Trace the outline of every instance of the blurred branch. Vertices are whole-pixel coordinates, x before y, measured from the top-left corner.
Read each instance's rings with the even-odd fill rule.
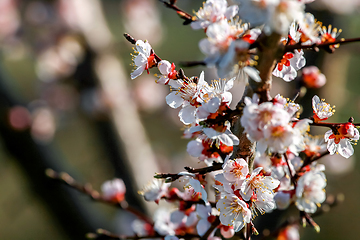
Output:
[[[147,217],[144,213],[137,210],[132,207],[124,200],[120,202],[116,202],[105,198],[97,191],[92,189],[92,186],[89,184],[81,184],[74,179],[68,174],[63,172],[61,173],[60,174],[51,169],[47,169],[46,174],[49,178],[60,181],[60,182],[65,184],[89,196],[92,200],[104,203],[115,206],[132,213],[140,219],[141,219],[150,224],[153,224],[153,221]]]
[[[311,216],[307,213],[304,212],[300,212],[301,217],[297,218],[292,218],[294,217],[289,218],[285,221],[273,231],[267,235],[266,236],[262,236],[261,240],[270,239],[271,239],[277,236],[280,232],[283,229],[290,225],[297,224],[301,223],[300,222],[300,221],[305,220],[305,222],[301,222],[305,228],[307,222],[312,226],[314,227],[316,231],[320,231],[319,227],[312,218],[321,215],[330,211],[330,209],[338,205],[344,201],[344,195],[340,193],[335,196],[333,195],[329,195],[324,202],[321,207],[319,207],[317,211]]]
[[[87,79],[90,75],[93,81],[105,94],[110,103],[106,121],[97,121],[100,126],[100,131],[103,141],[116,172],[116,176],[121,176],[128,188],[133,190],[126,193],[126,197],[132,205],[137,206],[141,211],[144,204],[137,193],[137,189],[141,189],[152,177],[154,172],[158,172],[157,164],[149,142],[146,136],[145,130],[141,122],[136,106],[132,100],[131,94],[127,82],[128,77],[123,68],[122,64],[116,57],[112,48],[114,42],[106,22],[100,1],[78,0],[83,3],[75,5],[77,14],[88,14],[83,11],[82,5],[86,5],[86,9],[92,9],[92,16],[90,20],[86,17],[80,17],[81,21],[78,22],[79,27],[93,54],[83,69],[82,79]],[[100,28],[102,33],[97,32]]]
[[[65,170],[66,168],[61,164],[60,154],[49,145],[40,144],[33,139],[29,129],[21,131],[13,128],[9,123],[8,118],[9,111],[13,106],[25,106],[14,93],[13,89],[8,88],[5,82],[14,82],[4,75],[3,69],[0,73],[0,135],[2,139],[2,143],[5,147],[10,155],[12,155],[27,176],[28,183],[34,192],[41,197],[42,202],[55,217],[53,218],[59,222],[67,234],[69,239],[82,239],[85,232],[93,231],[97,226],[105,224],[103,218],[95,208],[85,202],[80,201],[76,192],[51,181],[44,174],[45,169],[49,168]]]
[[[147,239],[164,239],[165,237],[164,235],[154,234],[156,235],[142,236],[129,236],[117,235],[103,229],[98,229],[96,233],[89,233],[85,236],[89,239],[98,240],[128,240]],[[194,234],[186,234],[184,235],[177,235],[178,238],[180,238],[188,240],[195,238],[199,238],[201,236]]]

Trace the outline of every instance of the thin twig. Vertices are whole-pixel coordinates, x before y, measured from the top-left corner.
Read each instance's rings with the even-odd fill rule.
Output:
[[[187,172],[190,173],[204,174],[222,169],[222,163],[214,163],[213,166],[212,166],[201,168],[196,169],[188,166],[184,167]],[[180,178],[186,175],[182,173],[174,173],[176,174],[168,173],[158,173],[153,177],[158,178],[162,178],[166,179],[166,182],[171,182],[175,181]]]
[[[337,40],[333,42],[328,42],[319,44],[303,45],[300,44],[290,45],[285,46],[284,52],[291,52],[295,50],[296,49],[308,49],[325,48],[334,45],[339,44],[343,44],[355,42],[359,42],[360,40],[360,38],[352,38],[350,39],[343,39]]]
[[[289,170],[291,182],[292,182],[295,188],[296,184],[295,176],[292,172],[292,170],[290,166],[289,160],[286,153],[283,154]]]
[[[77,190],[78,191],[83,193],[87,195],[93,200],[99,202],[105,203],[110,205],[115,206],[132,213],[139,218],[152,225],[153,221],[141,212],[132,207],[124,200],[120,202],[117,202],[104,198],[98,191],[94,190],[90,184],[81,184],[79,183],[68,174],[66,173],[58,173],[51,169],[47,169],[46,171],[46,175],[50,178],[61,182]]]
[[[194,21],[194,17],[188,13],[181,9],[176,6],[174,2],[176,1],[174,1],[169,3],[163,0],[158,0],[161,2],[167,7],[171,9],[175,10],[180,17],[181,18],[185,20],[183,24],[183,25],[187,25]]]

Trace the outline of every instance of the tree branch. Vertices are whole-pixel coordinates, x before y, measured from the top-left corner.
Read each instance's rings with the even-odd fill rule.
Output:
[[[167,2],[163,0],[158,0],[161,2],[168,8],[175,10],[180,17],[181,18],[185,20],[183,23],[183,25],[187,25],[194,21],[194,17],[188,13],[177,7],[175,4],[176,1],[170,1],[170,3]]]
[[[303,45],[300,43],[301,44],[289,45],[285,46],[284,53],[289,52],[291,52],[297,49],[297,50],[304,49],[315,49],[313,50],[320,49],[324,49],[330,46],[338,44],[345,44],[355,42],[359,42],[360,40],[360,38],[353,38],[349,39],[343,39],[337,40],[333,42],[328,42],[319,44]]]
[[[51,169],[47,169],[46,171],[46,175],[50,178],[61,182],[77,190],[78,191],[83,193],[89,196],[92,200],[104,203],[121,208],[122,209],[132,213],[139,218],[152,225],[153,221],[144,214],[141,212],[133,208],[124,200],[120,202],[118,202],[112,201],[103,197],[98,191],[94,190],[90,184],[81,184],[71,177],[69,174],[65,173],[58,173]]]

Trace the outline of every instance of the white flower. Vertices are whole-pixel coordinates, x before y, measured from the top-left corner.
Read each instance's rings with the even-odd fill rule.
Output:
[[[234,227],[234,231],[237,232],[241,230],[245,225],[245,224],[250,222],[251,218],[251,212],[244,201],[239,199],[236,195],[232,194],[226,194],[224,197],[217,202],[216,206],[220,212],[220,220],[222,224],[228,226],[232,226]]]
[[[147,41],[137,40],[135,44],[136,48],[136,49],[135,53],[139,54],[137,56],[133,56],[133,63],[135,67],[135,69],[131,74],[131,79],[134,79],[142,74],[144,70],[147,70],[152,67],[156,65],[156,62],[154,54],[152,51],[152,47],[151,46]]]
[[[300,105],[293,102],[288,99],[286,99],[282,96],[279,94],[277,94],[273,99],[274,104],[278,104],[284,108],[290,115],[290,116],[294,117],[295,113],[299,111],[300,109]]]
[[[238,159],[233,160],[229,160],[223,165],[224,175],[225,179],[234,184],[235,188],[236,189],[240,189],[240,187],[242,183],[248,174],[249,172],[247,163],[244,159],[240,158]]]
[[[319,37],[319,33],[321,28],[321,23],[317,21],[316,20],[314,16],[310,13],[305,13],[304,18],[298,20],[299,27],[299,31],[302,33],[301,37],[301,41],[304,43],[309,44],[320,43],[321,41]]]
[[[304,54],[303,50],[295,50],[294,53],[288,52],[284,54],[282,59],[278,63],[275,68],[273,72],[273,76],[279,77],[288,82],[294,80],[297,75],[297,70],[298,70],[305,66],[306,62],[306,60],[303,56]]]
[[[197,19],[191,23],[191,27],[194,29],[204,29],[208,27],[211,23],[217,22],[225,18],[230,19],[235,16],[238,10],[238,6],[234,5],[229,7],[227,7],[227,1],[225,0],[208,0],[203,4],[203,8],[200,8],[198,12],[195,13]]]
[[[126,189],[126,187],[122,179],[119,179],[117,178],[112,180],[104,182],[101,187],[103,197],[108,200],[118,202],[122,202],[120,201],[124,200]]]
[[[325,120],[329,118],[329,117],[333,115],[334,111],[330,105],[322,100],[316,95],[314,95],[314,97],[312,99],[312,106],[314,114],[314,121],[317,122]]]
[[[324,144],[324,139],[321,137],[315,137],[310,135],[306,135],[304,139],[305,148],[304,153],[309,157],[311,157],[315,155],[319,155],[318,156],[327,149],[326,146],[326,144]]]
[[[306,146],[305,144],[305,140],[304,140],[307,133],[310,129],[310,125],[313,121],[309,119],[304,119],[297,121],[293,127],[293,137],[291,145],[289,146],[289,150],[294,154],[297,156],[301,151],[305,150]]]
[[[260,175],[262,168],[258,166],[252,173],[249,177],[245,179],[241,186],[240,191],[241,196],[242,196],[245,201],[249,201],[255,191],[256,194],[258,199],[266,199],[268,198],[267,194],[273,195],[273,194],[272,190],[276,188],[280,183],[280,181],[271,177],[267,176],[264,176]]]
[[[271,9],[272,10],[271,12],[269,25],[272,31],[274,31],[280,34],[285,35],[288,33],[290,25],[294,20],[298,20],[303,19],[304,11],[304,5],[298,1],[296,0],[280,0],[279,3],[276,3],[275,8]]]
[[[158,179],[154,178],[149,184],[145,186],[143,190],[139,192],[139,193],[143,195],[145,200],[148,201],[154,201],[157,203],[158,203],[160,199],[168,194],[168,189],[171,184],[169,183],[164,183],[166,182],[162,179]]]
[[[170,209],[162,208],[160,208],[156,210],[156,211],[153,218],[154,218],[154,228],[156,232],[162,235],[175,235],[175,230],[177,227],[177,225],[170,220]]]
[[[187,81],[181,80],[173,81],[176,82],[171,86],[175,86],[175,83],[179,86],[177,88],[173,88],[171,93],[166,97],[166,101],[169,106],[173,108],[177,108],[183,106],[179,113],[179,117],[181,121],[185,124],[190,124],[196,122],[196,113],[197,109],[203,101],[199,96],[202,91],[210,88],[207,83],[204,79],[204,72],[201,72],[200,76],[196,84],[192,78]]]
[[[356,141],[359,140],[359,132],[357,128],[351,123],[347,123],[345,124],[341,124],[337,129],[336,133],[335,133],[331,130],[329,130],[325,133],[324,138],[327,143],[327,148],[331,155],[335,154],[333,153],[338,153],[343,156],[343,157],[348,158],[353,155],[354,151],[354,150],[351,144]]]
[[[257,216],[257,211],[258,211],[262,214],[264,214],[266,212],[270,212],[277,207],[275,202],[273,193],[269,191],[266,191],[261,194],[257,194],[252,196],[250,200],[251,200],[251,209],[253,216]]]
[[[249,139],[253,141],[258,141],[264,138],[264,133],[263,131],[273,125],[276,126],[280,126],[285,125],[289,123],[291,117],[288,112],[285,111],[282,107],[277,104],[274,104],[270,102],[265,102],[258,105],[255,101],[255,103],[250,100],[250,97],[245,99],[246,106],[243,111],[243,115],[241,118],[241,123],[245,130],[248,135]]]
[[[220,62],[222,57],[226,54],[231,43],[246,30],[247,25],[241,25],[234,23],[229,22],[225,19],[210,25],[207,29],[206,34],[208,38],[202,39],[199,43],[199,47],[201,51],[206,55],[205,61],[208,67],[214,66]]]
[[[326,181],[321,174],[312,171],[311,170],[298,179],[296,190],[296,195],[297,199],[295,204],[299,210],[304,211],[310,213],[314,213],[317,208],[317,204],[319,207],[321,203],[325,201],[326,196],[324,190],[326,185]]]

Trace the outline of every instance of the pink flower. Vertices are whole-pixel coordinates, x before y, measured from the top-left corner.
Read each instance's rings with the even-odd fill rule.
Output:
[[[302,71],[302,79],[304,83],[305,86],[309,88],[319,88],[325,85],[326,81],[326,79],[325,75],[321,73],[319,69],[315,66],[308,66],[310,67],[305,67]]]

